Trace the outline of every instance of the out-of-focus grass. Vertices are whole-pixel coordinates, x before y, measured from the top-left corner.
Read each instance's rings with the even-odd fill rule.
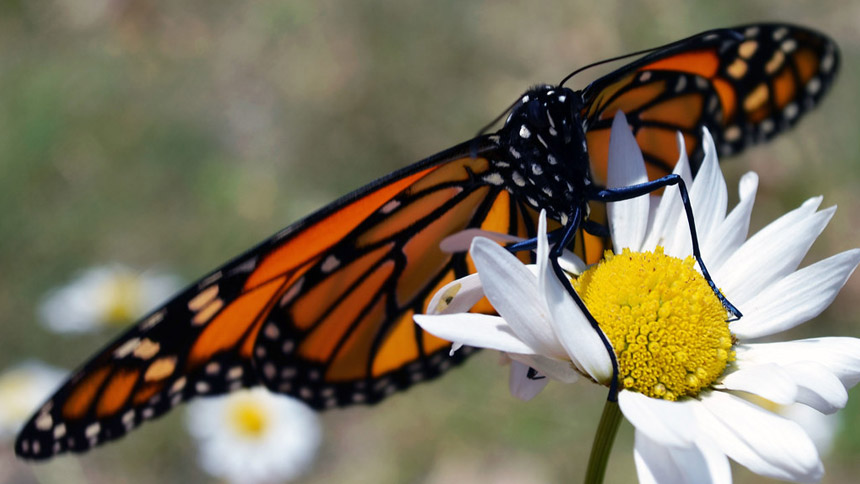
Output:
[[[755,168],[762,176],[754,222],[757,227],[812,195],[825,194],[825,205],[840,204],[836,217],[812,252],[817,258],[858,245],[860,118],[854,91],[860,83],[860,35],[856,29],[860,5],[847,2],[788,4],[774,0],[738,3],[646,1],[635,4],[620,1],[496,2],[379,2],[283,1],[237,2],[121,0],[47,1],[0,3],[0,355],[0,368],[31,356],[71,369],[112,336],[56,336],[36,324],[35,308],[43,293],[91,265],[117,261],[142,267],[170,268],[191,280],[324,203],[375,178],[470,137],[530,84],[556,81],[578,65],[677,39],[708,28],[764,20],[783,20],[817,27],[835,37],[842,48],[843,70],[832,95],[792,133],[724,164],[732,186],[742,172]],[[508,397],[504,369],[495,366],[495,355],[484,354],[438,381],[421,386],[374,407],[330,412],[325,418],[327,441],[310,482],[442,482],[458,476],[467,480],[556,482],[580,479],[604,392],[590,385],[553,386],[528,405]],[[204,479],[194,464],[194,450],[181,425],[182,409],[118,442],[81,457],[65,457],[31,468],[11,460],[9,446],[0,450],[0,478],[12,482],[172,482]],[[845,413],[846,428],[827,464],[826,482],[853,482],[858,469],[860,407],[855,400]],[[857,335],[860,281],[851,281],[829,311],[797,333]],[[618,441],[606,482],[629,482],[632,478],[631,431],[624,427]],[[749,472],[735,470],[738,483],[757,480]],[[584,73],[573,83],[582,88],[594,74]]]

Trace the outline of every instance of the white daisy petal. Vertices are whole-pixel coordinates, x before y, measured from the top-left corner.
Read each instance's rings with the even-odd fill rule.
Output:
[[[839,429],[841,420],[839,415],[825,415],[814,409],[802,404],[796,404],[789,406],[780,408],[778,413],[796,422],[801,426],[814,442],[821,456],[829,454],[833,447],[835,437]]]
[[[440,249],[444,252],[449,253],[466,252],[471,246],[472,241],[477,237],[481,237],[488,238],[499,243],[517,243],[525,239],[504,233],[489,231],[475,228],[471,228],[456,233],[445,238],[440,243]]]
[[[548,262],[548,254],[549,250],[545,233],[546,224],[545,213],[541,212],[539,220],[537,257],[538,261],[538,290],[544,297],[551,316],[549,320],[557,338],[577,368],[592,377],[596,382],[608,382],[612,376],[612,362],[600,336],[558,279]]]
[[[528,374],[531,369],[529,366],[515,360],[511,362],[511,367],[509,381],[509,386],[511,394],[524,401],[528,401],[535,397],[547,384],[550,380],[544,375],[537,374],[533,377],[529,378]]]
[[[753,363],[773,363],[784,365],[800,362],[816,362],[833,374],[848,388],[854,387],[860,379],[860,339],[847,337],[826,337],[782,342],[739,345],[735,347],[737,359]]]
[[[809,361],[789,364],[784,366],[798,386],[797,402],[804,404],[824,414],[831,414],[846,406],[848,399],[848,393],[841,381],[824,367],[816,362]]]
[[[427,314],[448,314],[469,311],[484,295],[483,288],[478,274],[471,274],[467,276],[448,283],[436,292],[427,306],[426,310]]]
[[[739,202],[723,221],[707,238],[701,239],[702,254],[710,271],[715,272],[724,264],[728,257],[742,245],[748,233],[750,218],[758,186],[758,175],[753,172],[749,172],[741,177],[738,190]]]
[[[742,309],[744,317],[730,325],[734,335],[744,339],[756,338],[773,334],[792,328],[819,315],[831,303],[852,273],[860,261],[860,249],[854,249],[836,255],[799,270],[769,286],[746,303]]]
[[[757,293],[759,289],[767,286],[796,269],[811,245],[827,224],[834,212],[833,207],[807,215],[810,207],[818,203],[818,199],[813,199],[769,225],[747,240],[726,262],[715,274],[715,279],[719,281],[723,291],[736,306],[746,302]]]
[[[728,460],[725,455],[712,445],[681,447],[665,446],[651,439],[643,432],[637,430],[635,434],[634,457],[640,484],[694,484],[731,484],[731,474]]]
[[[614,161],[608,164],[607,181],[607,188],[625,187],[647,182],[648,178],[641,152],[623,114],[620,110],[614,117],[611,130],[609,149],[609,159]],[[637,248],[641,246],[646,231],[649,214],[649,202],[648,197],[636,197],[631,199],[607,204],[607,212],[609,216],[610,229],[613,235],[613,242],[616,252],[620,253],[622,248]]]
[[[696,422],[689,401],[677,402],[651,398],[636,392],[621,390],[618,395],[618,404],[625,417],[636,429],[662,445],[681,447],[690,446],[695,438],[696,428]]]
[[[707,436],[700,433],[696,441],[696,446],[699,452],[704,458],[711,481],[715,484],[731,484],[732,480],[730,463],[727,457],[711,439]],[[692,479],[690,483],[701,482]]]
[[[552,315],[550,321],[557,336],[570,358],[579,368],[598,382],[607,382],[612,378],[613,372],[612,361],[606,348],[600,336],[554,274],[547,274],[544,280],[545,295],[548,307]]]
[[[521,261],[497,244],[487,239],[478,238],[472,244],[471,253],[486,294],[495,309],[507,322],[518,338],[530,348],[539,353],[560,359],[568,356],[557,340],[548,320],[549,313],[538,290],[537,280],[531,271],[524,266]]]
[[[769,412],[751,403],[721,391],[702,396],[700,405],[695,405],[697,422],[726,455],[756,473],[773,478],[803,482],[816,482],[823,474],[823,467],[814,444],[798,424]]]
[[[558,260],[562,269],[569,274],[578,275],[584,272],[587,268],[587,264],[579,257],[567,250],[566,249],[560,258]]]
[[[704,159],[689,191],[690,200],[693,210],[699,240],[707,240],[711,234],[725,218],[728,199],[726,184],[718,164],[714,143],[709,131],[703,128],[703,141]],[[684,220],[683,228],[679,227],[677,232],[682,232],[688,226]]]
[[[795,402],[798,394],[798,389],[789,372],[778,365],[773,364],[755,365],[745,365],[741,364],[737,370],[725,375],[718,388],[740,391],[754,394],[778,404],[787,405]]]
[[[467,313],[431,315],[416,314],[412,317],[422,329],[440,338],[466,345],[493,349],[501,351],[516,353],[534,354],[535,350],[519,339],[510,326],[500,317],[481,314]]]
[[[675,227],[678,220],[684,216],[683,203],[679,194],[679,189],[677,185],[666,187],[658,205],[646,238],[641,249],[646,250],[652,250],[659,245],[665,248],[665,253],[673,255],[680,251],[674,242],[676,235],[669,227]],[[680,157],[673,170],[673,174],[678,174],[688,187],[692,182],[692,173],[686,153],[683,135],[677,134]],[[685,237],[689,238],[689,232],[685,232]]]
[[[574,369],[569,361],[562,361],[545,357],[540,355],[534,355],[510,353],[508,356],[512,360],[517,361],[536,370],[541,374],[548,376],[550,379],[566,383],[574,383],[580,379],[580,374]]]

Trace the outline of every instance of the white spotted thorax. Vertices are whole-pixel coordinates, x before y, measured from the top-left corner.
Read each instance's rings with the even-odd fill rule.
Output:
[[[568,88],[545,85],[534,88],[526,93],[512,110],[504,126],[498,135],[501,142],[508,146],[509,157],[507,161],[491,160],[494,170],[488,175],[489,181],[510,187],[530,205],[536,209],[545,209],[550,217],[564,221],[575,206],[584,206],[587,194],[585,188],[590,183],[591,177],[584,132],[579,116],[582,105],[582,95]]]

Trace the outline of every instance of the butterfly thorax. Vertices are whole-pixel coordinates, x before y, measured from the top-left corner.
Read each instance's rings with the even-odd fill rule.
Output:
[[[533,88],[525,93],[513,109],[504,126],[499,133],[501,146],[507,150],[508,160],[496,163],[509,191],[520,196],[536,209],[546,209],[549,216],[564,223],[574,206],[585,204],[586,187],[591,179],[584,133],[579,115],[582,105],[582,97],[571,89],[546,85]]]

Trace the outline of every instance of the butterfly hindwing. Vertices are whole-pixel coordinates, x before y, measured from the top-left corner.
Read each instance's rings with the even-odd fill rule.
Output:
[[[706,126],[714,137],[719,153],[724,156],[736,153],[750,145],[770,138],[790,127],[807,111],[816,105],[831,85],[839,65],[838,48],[828,37],[805,28],[782,24],[759,24],[709,31],[659,49],[590,84],[583,92],[587,108],[584,113],[588,145],[597,182],[605,180],[606,147],[612,118],[619,109],[624,111],[646,159],[651,178],[669,173],[679,155],[674,141],[677,131],[683,134],[694,169],[701,160],[701,129]]]

